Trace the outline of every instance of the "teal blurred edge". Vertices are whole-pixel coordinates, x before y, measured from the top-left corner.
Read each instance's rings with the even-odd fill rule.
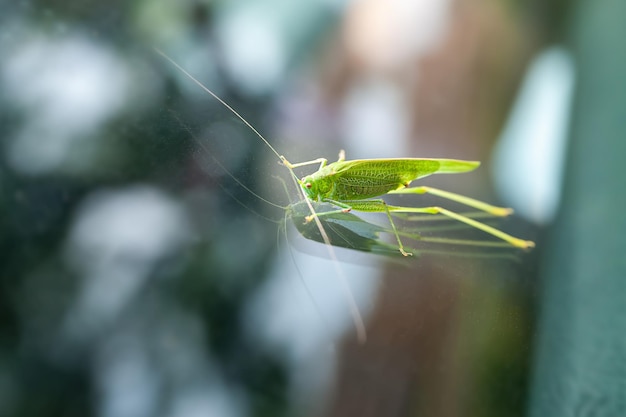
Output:
[[[626,237],[626,218],[623,214],[626,204],[625,182],[626,174],[626,49],[623,44],[626,37],[626,1],[610,0],[602,2],[576,1],[571,30],[573,49],[579,75],[571,127],[571,147],[566,161],[564,190],[560,214],[548,237],[542,271],[543,284],[529,413],[533,417],[556,416],[626,416]]]

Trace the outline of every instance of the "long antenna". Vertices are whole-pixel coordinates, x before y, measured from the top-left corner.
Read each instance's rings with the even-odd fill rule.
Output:
[[[249,122],[227,103],[205,86],[198,80],[183,68],[171,58],[163,52],[157,48],[154,48],[156,52],[172,64],[183,73],[198,85],[202,89],[209,94],[223,105],[235,115],[259,137],[272,151],[283,163],[285,160],[284,156],[280,155],[264,136],[253,127]]]
[[[242,116],[233,108],[193,76],[165,53],[155,47],[153,50],[173,65],[201,88],[228,109],[257,135],[289,170],[293,179],[296,184],[299,191],[303,197],[312,215],[318,229],[327,248],[329,256],[333,262],[335,271],[341,282],[343,290],[349,305],[349,309],[355,326],[359,342],[364,343],[366,340],[366,332],[365,325],[349,285],[347,278],[342,270],[339,266],[339,261],[333,249],[329,238],[310,201],[300,186],[299,180],[293,171],[290,164],[283,155],[279,154],[269,141]]]

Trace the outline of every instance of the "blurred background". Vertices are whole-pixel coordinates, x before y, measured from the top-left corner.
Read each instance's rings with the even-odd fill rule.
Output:
[[[626,415],[626,221],[620,213],[625,204],[626,58],[623,2],[472,0],[286,0],[192,1],[143,0],[132,2],[0,2],[0,416],[82,416],[123,417],[162,416],[513,416]],[[500,258],[487,248],[469,258],[452,249],[435,254],[422,245],[415,259],[398,261],[337,249],[340,262],[333,261],[322,245],[302,239],[286,219],[284,207],[298,198],[276,157],[246,125],[153,49],[157,47],[237,110],[292,162],[335,157],[344,148],[349,158],[433,157],[481,160],[481,168],[472,174],[427,178],[425,183],[515,209],[517,215],[496,224],[508,233],[537,242],[537,249]],[[349,305],[352,296],[365,322],[367,341],[359,342]],[[447,204],[432,197],[402,198],[403,205]]]

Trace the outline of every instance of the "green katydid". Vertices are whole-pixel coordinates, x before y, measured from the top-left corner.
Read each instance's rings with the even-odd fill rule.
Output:
[[[292,164],[283,156],[242,116],[229,105],[165,54],[157,49],[158,53],[180,70],[206,92],[211,95],[235,115],[258,136],[289,170],[295,182],[300,185],[311,213],[305,221],[315,220],[326,243],[331,245],[317,217],[333,213],[354,211],[386,213],[402,254],[407,256],[412,254],[405,251],[391,213],[415,213],[440,214],[463,223],[492,235],[516,247],[525,249],[534,247],[534,242],[516,238],[493,227],[468,217],[437,206],[425,207],[406,207],[389,205],[384,200],[373,198],[388,194],[430,194],[463,204],[496,216],[506,216],[512,213],[511,209],[494,206],[468,197],[426,186],[408,188],[412,181],[434,174],[447,173],[462,173],[475,170],[481,162],[449,159],[403,158],[346,160],[344,151],[340,152],[338,160],[330,164],[323,158]],[[339,210],[317,214],[309,201],[318,201],[335,205]],[[292,170],[300,167],[319,164],[318,170],[312,174],[299,179]]]
[[[392,217],[391,212],[440,214],[461,222],[490,234],[507,242],[516,247],[525,249],[534,247],[534,242],[516,238],[495,228],[465,216],[437,206],[414,208],[388,205],[383,199],[371,199],[387,194],[431,194],[481,210],[495,216],[506,216],[512,213],[511,209],[494,206],[468,197],[426,186],[408,188],[411,182],[432,174],[469,172],[477,168],[481,162],[448,159],[403,158],[381,159],[346,160],[344,151],[340,151],[338,161],[330,164],[323,158],[295,164],[290,163],[282,156],[283,164],[291,169],[312,164],[320,164],[319,169],[314,173],[305,177],[298,181],[307,197],[312,200],[330,203],[338,207],[338,212],[346,212],[353,210],[364,212],[382,212],[386,213],[399,245],[400,252],[406,256],[411,254],[404,249]],[[311,221],[316,214],[314,213],[306,219]],[[331,211],[319,215],[328,215]]]
[[[512,213],[511,209],[496,207],[468,197],[429,187],[421,187],[407,188],[413,180],[437,173],[459,173],[471,171],[479,166],[480,162],[444,159],[423,159],[413,158],[391,159],[374,159],[346,161],[344,151],[340,152],[338,161],[330,164],[324,158],[293,164],[280,154],[276,150],[245,118],[167,55],[155,48],[156,52],[168,61],[206,92],[228,109],[259,137],[289,171],[294,182],[300,186],[304,200],[311,214],[306,217],[306,222],[315,221],[317,227],[342,284],[357,331],[359,341],[365,341],[365,326],[344,274],[338,265],[338,261],[327,233],[320,221],[320,217],[352,210],[366,212],[382,212],[386,213],[402,254],[406,256],[410,254],[404,250],[399,234],[391,216],[391,212],[441,214],[493,235],[516,247],[523,248],[530,248],[534,246],[534,242],[521,240],[485,224],[470,218],[439,207],[426,207],[420,208],[392,206],[387,204],[381,199],[371,198],[387,194],[431,194],[464,204],[496,216],[505,216]],[[314,173],[299,180],[293,169],[320,163],[319,169]],[[314,201],[333,204],[339,209],[317,213],[313,206]],[[274,204],[253,193],[267,203]]]

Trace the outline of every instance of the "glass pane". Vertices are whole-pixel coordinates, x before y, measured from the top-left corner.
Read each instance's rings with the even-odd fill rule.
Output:
[[[623,61],[619,22],[584,12],[589,7],[551,2],[531,6],[505,1],[180,1],[143,0],[135,2],[6,2],[0,5],[0,214],[0,415],[155,416],[545,415],[544,410],[594,410],[596,404],[613,416],[624,410],[620,356],[624,349],[623,272],[618,219],[607,221],[620,205],[621,123]],[[591,341],[606,341],[601,370],[593,368]],[[416,170],[395,158],[431,158]],[[413,181],[414,194],[388,193]],[[596,378],[588,386],[568,369]],[[569,344],[588,340],[582,353]],[[617,2],[605,17],[620,16]],[[374,168],[369,159],[385,159]],[[607,281],[590,280],[597,273]]]

